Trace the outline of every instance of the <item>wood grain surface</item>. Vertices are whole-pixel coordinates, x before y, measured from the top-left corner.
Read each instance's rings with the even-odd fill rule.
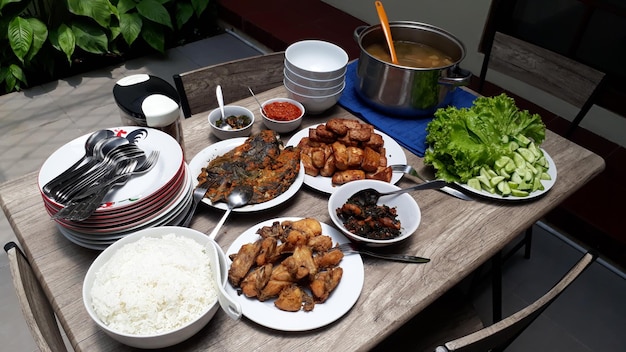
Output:
[[[358,301],[348,313],[330,325],[308,332],[282,332],[263,327],[245,318],[234,322],[220,310],[204,329],[190,339],[174,348],[179,351],[212,350],[233,351],[274,350],[309,351],[334,349],[343,351],[368,350],[456,284],[522,232],[605,168],[604,160],[597,155],[547,130],[547,137],[542,146],[555,161],[559,176],[553,188],[542,197],[528,202],[501,202],[490,200],[463,201],[435,190],[412,192],[422,211],[422,221],[418,229],[408,240],[388,250],[432,258],[430,263],[417,265],[399,263],[364,257],[365,282]],[[47,214],[37,187],[37,172],[0,184],[1,205],[46,291],[70,340],[77,351],[118,351],[131,350],[106,335],[91,321],[82,303],[82,282],[88,267],[100,252],[79,247],[63,237]],[[233,213],[216,239],[225,251],[240,233],[264,220],[287,216],[302,217],[309,216],[332,225],[327,209],[328,195],[304,186],[292,199],[272,209],[253,213]],[[183,121],[186,156],[193,156],[207,146],[218,141],[210,132],[205,112]],[[201,204],[190,227],[208,234],[222,215],[222,211]],[[323,114],[305,117],[302,128],[325,121],[331,117],[355,118],[338,105]],[[260,100],[287,95],[283,86],[264,92],[256,92]],[[419,169],[423,168],[422,159],[406,151],[408,163]],[[251,97],[238,102],[254,111],[257,104]],[[260,118],[252,132],[258,132],[263,128]],[[412,182],[402,179],[398,185],[407,187]],[[419,331],[414,337],[419,340]]]

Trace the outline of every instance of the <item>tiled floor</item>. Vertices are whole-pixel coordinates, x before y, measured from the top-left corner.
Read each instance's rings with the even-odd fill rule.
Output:
[[[52,83],[23,92],[0,97],[0,181],[4,181],[38,169],[50,152],[76,137],[102,127],[113,126],[119,124],[119,114],[111,93],[115,81],[124,76],[136,73],[149,73],[168,79],[175,73],[218,62],[258,54],[256,50],[228,34],[225,34],[169,51],[167,54],[134,60],[123,65]],[[622,351],[626,345],[626,302],[623,298],[626,288],[626,280],[597,262],[511,346],[510,351],[548,350],[557,351]],[[508,314],[536,298],[556,281],[581,254],[578,250],[553,236],[541,227],[536,226],[532,258],[524,261],[519,254],[506,263],[504,281],[504,313]],[[6,256],[0,253],[0,339],[3,343],[2,351],[34,351],[36,348],[23,319],[12,286]],[[488,322],[490,315],[490,282],[484,281],[479,288],[474,302],[483,319]],[[0,243],[15,239],[5,217],[0,214]]]

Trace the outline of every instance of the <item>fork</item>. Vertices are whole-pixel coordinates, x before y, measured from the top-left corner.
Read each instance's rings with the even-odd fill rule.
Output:
[[[192,204],[187,214],[179,226],[184,227],[189,227],[192,218],[198,205],[204,197],[210,186],[211,185],[209,181],[205,181],[196,187],[193,192],[193,197]]]
[[[417,178],[423,181],[430,181],[418,173],[416,169],[409,165],[391,165],[392,172],[402,172],[409,175]],[[474,199],[464,193],[449,186],[444,186],[438,190],[460,199],[471,201]],[[448,183],[452,186],[453,184]]]
[[[384,259],[401,262],[410,263],[428,263],[431,259],[422,257],[400,254],[381,253],[368,250],[351,242],[346,243],[342,243],[337,246],[342,252],[347,253],[356,253],[363,254],[377,258]]]

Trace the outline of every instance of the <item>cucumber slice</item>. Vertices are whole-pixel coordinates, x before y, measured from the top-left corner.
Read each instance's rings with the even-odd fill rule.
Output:
[[[539,178],[542,180],[552,180],[551,176],[546,172],[543,172],[541,173]]]
[[[472,188],[476,190],[481,191],[482,189],[481,185],[481,181],[476,178],[473,178],[468,180],[467,185]]]
[[[535,155],[527,148],[518,148],[517,152],[527,161],[531,163],[533,163],[536,159]]]
[[[491,178],[490,181],[491,186],[494,187],[500,183],[505,180],[505,177],[501,176],[495,176]]]
[[[511,190],[512,191],[507,182],[501,182],[497,184],[497,188],[501,195],[503,196],[507,196],[511,194]]]
[[[511,191],[511,195],[517,197],[525,197],[529,195],[529,192],[522,190],[516,189],[512,189]]]

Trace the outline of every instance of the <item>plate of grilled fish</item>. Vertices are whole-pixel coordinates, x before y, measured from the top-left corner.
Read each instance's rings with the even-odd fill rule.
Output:
[[[364,281],[364,269],[360,254],[344,254],[336,245],[350,241],[334,227],[310,218],[285,217],[267,220],[251,227],[245,231],[234,241],[226,252],[228,271],[227,293],[241,304],[243,315],[260,325],[282,331],[305,331],[315,329],[332,323],[347,313],[356,302],[361,293]]]
[[[189,169],[194,178],[194,187],[201,183],[209,182],[210,186],[203,200],[204,203],[223,210],[227,209],[226,199],[233,188],[242,185],[250,185],[254,191],[252,198],[246,206],[233,209],[234,212],[247,212],[263,210],[276,206],[290,199],[300,188],[304,181],[304,170],[301,166],[299,148],[285,147],[275,132],[271,130],[265,130],[249,137],[227,139],[208,146],[193,157],[189,164]]]

